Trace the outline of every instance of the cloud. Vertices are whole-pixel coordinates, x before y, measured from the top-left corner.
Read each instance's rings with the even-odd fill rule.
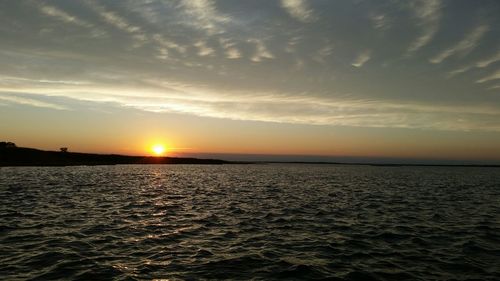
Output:
[[[373,14],[369,17],[373,25],[374,29],[381,30],[387,30],[390,26],[389,19],[388,21],[387,15],[383,14]]]
[[[471,33],[466,34],[464,38],[457,44],[455,46],[445,50],[434,57],[430,59],[430,62],[435,64],[440,63],[447,58],[456,54],[463,56],[467,54],[477,47],[481,39],[489,29],[489,26],[485,25],[480,25],[470,32]]]
[[[314,14],[313,10],[308,7],[308,3],[304,0],[282,0],[281,3],[282,7],[286,10],[289,15],[295,19],[302,22],[307,23],[315,21],[317,19],[315,15]]]
[[[92,27],[93,25],[73,15],[71,15],[64,11],[56,7],[45,4],[40,4],[40,11],[46,15],[57,19],[62,21],[66,23],[74,24],[78,26],[85,27]]]
[[[236,43],[229,39],[225,38],[219,38],[219,43],[222,47],[224,49],[226,58],[231,59],[238,59],[242,57],[242,55],[239,49],[237,48],[236,47]]]
[[[320,63],[325,63],[326,58],[332,54],[334,49],[334,47],[332,44],[328,44],[318,50],[317,53],[312,56],[312,59]]]
[[[131,34],[135,41],[134,47],[142,46],[147,39],[147,38],[143,31],[141,27],[134,25],[130,23],[123,17],[112,11],[107,10],[105,7],[92,0],[87,0],[88,6],[95,10],[100,17],[107,23],[112,26],[124,32]]]
[[[0,100],[9,103],[24,105],[26,105],[36,107],[52,109],[59,110],[68,110],[68,108],[64,106],[56,104],[44,102],[36,99],[29,98],[12,95],[10,95],[0,92]]]
[[[500,49],[496,54],[488,58],[481,60],[477,62],[476,62],[475,66],[479,68],[483,68],[488,66],[499,61],[500,61]]]
[[[185,14],[189,16],[190,20],[183,23],[189,25],[196,27],[197,29],[204,30],[209,34],[213,35],[214,34],[223,33],[224,29],[223,29],[222,25],[230,22],[232,18],[219,12],[216,7],[214,2],[210,0],[181,0],[181,6]]]
[[[371,56],[371,52],[370,50],[366,50],[362,52],[358,55],[358,57],[350,64],[353,66],[358,68],[363,66],[364,64],[370,60]]]
[[[71,14],[55,6],[49,5],[42,2],[34,2],[39,9],[41,13],[56,20],[60,21],[64,23],[84,28],[89,29],[90,33],[91,33],[91,37],[97,38],[106,36],[107,32],[101,29],[97,28],[94,24],[82,19],[74,14]],[[42,31],[50,30],[52,29],[43,28]]]
[[[433,38],[437,32],[439,28],[439,22],[441,18],[441,0],[418,0],[416,1],[412,1],[411,5],[416,17],[417,17],[418,21],[417,25],[422,29],[421,35],[412,42],[409,47],[407,51],[410,54],[415,52],[430,43]]]
[[[107,8],[92,0],[87,0],[86,2],[90,8],[94,10],[104,21],[115,28],[131,35],[134,40],[133,48],[139,47],[149,42],[153,42],[159,45],[157,49],[160,54],[156,57],[163,59],[167,59],[170,58],[168,50],[173,50],[180,54],[185,54],[187,48],[174,41],[168,39],[163,35],[159,33],[149,33],[141,26],[131,23],[125,18],[113,11],[108,10]]]
[[[500,51],[497,52],[497,53],[491,56],[484,59],[478,61],[472,64],[465,66],[459,68],[451,71],[448,73],[448,77],[450,78],[456,75],[467,72],[468,71],[475,68],[485,68],[499,61],[500,61]]]
[[[251,39],[247,41],[255,44],[255,48],[256,48],[255,52],[251,59],[252,61],[256,62],[260,62],[264,59],[271,59],[275,58],[274,56],[268,49],[264,43],[263,40],[257,39]]]
[[[186,51],[186,47],[182,46],[175,42],[167,39],[163,36],[160,34],[156,33],[156,34],[151,35],[151,39],[161,46],[169,49],[174,50],[181,54],[184,54]]]
[[[27,82],[41,84],[49,84],[70,85],[83,85],[88,84],[88,82],[82,81],[60,80],[38,79],[33,79],[21,77],[17,77],[11,76],[0,75],[0,85],[5,84],[11,82],[17,83],[22,82]]]
[[[447,77],[450,78],[462,73],[464,73],[472,69],[472,66],[465,66],[448,72]]]
[[[226,51],[226,57],[229,59],[237,59],[242,57],[242,55],[240,51],[238,49],[234,48],[228,48]]]
[[[207,43],[203,41],[199,41],[194,44],[198,49],[198,55],[203,57],[206,56],[213,56],[215,52],[216,51],[212,48],[207,46]]]
[[[494,80],[500,79],[500,70],[497,70],[497,71],[491,74],[476,81],[478,83],[482,83]]]
[[[466,131],[500,131],[500,124],[497,120],[500,116],[500,110],[494,107],[482,106],[466,106],[462,107],[439,105],[429,105],[414,103],[397,103],[385,101],[342,99],[333,100],[324,98],[315,98],[307,95],[299,96],[292,96],[276,93],[253,93],[250,100],[247,93],[243,92],[237,93],[233,92],[229,93],[200,88],[193,88],[189,86],[182,91],[166,92],[145,91],[138,95],[131,92],[101,88],[92,90],[88,89],[68,88],[63,91],[54,91],[37,89],[18,89],[19,93],[27,96],[27,90],[32,97],[41,96],[50,98],[47,94],[90,102],[107,103],[113,103],[120,106],[134,108],[140,110],[159,113],[164,112],[190,114],[204,117],[298,124],[306,124],[340,126],[369,127],[415,128],[424,129]],[[64,109],[55,104],[40,102],[33,98],[5,97],[0,93],[0,99],[9,102],[59,109]],[[460,113],[461,122],[457,122],[456,117]],[[201,96],[191,93],[205,93]],[[82,91],[88,95],[81,95]]]

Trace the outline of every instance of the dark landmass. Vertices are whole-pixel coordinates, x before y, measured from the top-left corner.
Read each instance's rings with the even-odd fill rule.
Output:
[[[307,164],[330,165],[342,165],[365,166],[372,166],[395,167],[414,167],[412,166],[419,167],[491,167],[500,168],[500,165],[490,164],[430,164],[410,164],[404,163],[400,164],[396,163],[354,163],[332,162],[327,162],[319,161],[321,162],[314,161],[316,162],[308,161],[261,161],[256,163],[279,164]]]
[[[106,165],[129,164],[210,164],[215,165],[234,163],[238,163],[221,160],[211,159],[184,158],[172,157],[131,156],[109,154],[111,155],[101,154],[97,154],[70,152],[45,151],[31,148],[15,147],[0,147],[0,166],[67,166],[90,165]]]
[[[131,156],[112,154],[94,154],[88,153],[68,152],[66,148],[61,148],[61,151],[47,151],[31,148],[17,147],[14,143],[6,142],[0,142],[0,167],[5,166],[67,166],[90,165],[107,165],[130,164],[208,164],[212,165],[231,164],[306,164],[339,165],[372,166],[397,167],[411,166],[420,167],[491,167],[500,168],[500,165],[480,164],[418,164],[396,163],[356,163],[317,161],[231,161],[216,159],[204,159],[189,157],[165,157],[143,156]]]
[[[422,166],[437,167],[441,166],[446,167],[500,167],[500,160],[486,159],[482,160],[478,159],[427,159],[388,157],[339,156],[329,155],[295,155],[251,154],[217,153],[183,153],[180,157],[190,157],[216,159],[221,159],[229,161],[244,161],[257,164],[278,164],[283,163],[296,164],[341,165],[357,165],[397,167],[402,166]]]

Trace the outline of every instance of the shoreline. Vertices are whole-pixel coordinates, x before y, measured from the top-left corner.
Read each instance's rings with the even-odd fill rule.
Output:
[[[176,165],[180,164],[201,165],[222,165],[235,164],[239,165],[252,164],[294,164],[317,165],[334,165],[357,166],[392,167],[461,167],[494,168],[500,168],[500,164],[427,164],[419,163],[415,164],[407,163],[359,163],[316,161],[232,161],[217,159],[211,159],[187,157],[145,156],[133,156],[113,154],[102,154],[70,152],[46,151],[32,148],[18,147],[12,148],[0,148],[0,167],[51,167],[74,166],[90,166],[113,165],[146,165],[163,164]]]
[[[0,149],[0,167],[27,166],[86,166],[109,165],[132,164],[194,164],[217,165],[228,164],[233,162],[216,159],[204,159],[192,158],[170,157],[138,156],[132,156],[112,154],[99,154],[72,152],[67,152],[47,151],[30,148],[17,147],[11,148]]]

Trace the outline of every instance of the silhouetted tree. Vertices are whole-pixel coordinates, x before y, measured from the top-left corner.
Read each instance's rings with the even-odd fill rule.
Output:
[[[11,148],[15,148],[17,147],[15,143],[11,142],[0,142],[0,148],[6,148],[4,149]]]
[[[66,147],[61,147],[60,150],[60,152],[65,153],[69,152],[68,151],[68,148]]]

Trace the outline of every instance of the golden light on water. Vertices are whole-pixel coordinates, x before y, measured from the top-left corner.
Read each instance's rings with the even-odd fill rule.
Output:
[[[157,156],[161,156],[165,153],[166,149],[164,145],[160,144],[157,144],[153,145],[151,149],[153,153]]]

